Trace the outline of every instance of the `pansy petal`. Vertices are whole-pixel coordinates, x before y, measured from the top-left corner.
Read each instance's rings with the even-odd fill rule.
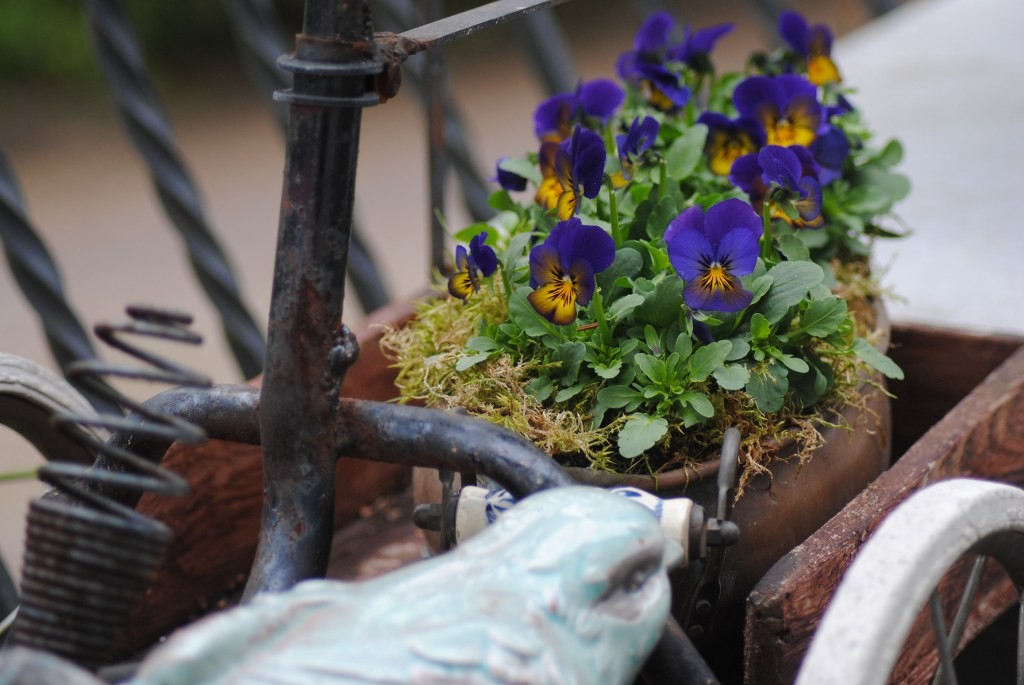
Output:
[[[529,258],[530,266],[530,287],[535,288],[542,284],[556,282],[562,279],[564,272],[557,250],[546,243],[542,243],[531,250]]]
[[[585,259],[590,263],[593,273],[599,273],[609,267],[614,260],[615,254],[615,244],[611,236],[600,227],[583,224],[577,219],[573,219],[569,222],[557,225],[555,230],[562,229],[558,235],[557,249],[563,264],[571,264],[580,259]],[[552,236],[556,235],[553,229]]]
[[[763,179],[768,185],[775,184],[790,189],[795,189],[801,177],[801,164],[796,154],[789,148],[769,144],[758,153],[758,162],[761,166]]]
[[[753,296],[752,292],[743,289],[739,279],[725,272],[715,272],[704,277],[688,282],[684,289],[684,300],[691,309],[727,312],[740,311],[749,305]]]
[[[576,106],[575,96],[563,93],[555,95],[543,101],[536,109],[534,115],[534,127],[537,137],[542,140],[550,140],[559,141],[566,137],[570,130],[570,122]]]
[[[760,121],[758,114],[759,109],[763,103],[772,103],[777,109],[781,107],[784,95],[780,87],[773,78],[762,76],[751,76],[737,85],[733,94],[733,102],[739,114],[744,117],[750,117]]]
[[[509,159],[506,155],[498,159],[496,167],[496,177],[490,180],[496,180],[503,189],[507,191],[520,191],[525,190],[527,183],[527,179],[514,172],[503,169],[502,164],[505,160]]]
[[[453,296],[465,301],[475,290],[475,285],[467,271],[457,271],[449,276],[448,283],[448,292]]]
[[[527,297],[528,301],[541,316],[558,325],[570,325],[576,320],[576,294],[571,282],[567,280],[562,280],[556,282],[546,283],[531,292]]]
[[[568,220],[576,214],[578,206],[578,198],[573,190],[569,189],[561,194],[558,198],[555,209],[557,218],[562,221]]]
[[[466,248],[462,245],[457,245],[455,252],[455,261],[456,271],[466,271],[468,268],[468,254]]]
[[[793,51],[803,56],[807,56],[809,51],[808,38],[808,25],[805,19],[798,13],[791,11],[784,11],[779,16],[778,29],[780,35]]]
[[[818,227],[824,222],[821,216],[822,204],[822,190],[818,181],[812,177],[808,176],[802,179],[799,185],[801,193],[801,198],[797,200],[795,204],[801,219],[808,227]]]
[[[752,193],[756,181],[762,183],[761,178],[762,171],[759,163],[757,154],[752,153],[738,158],[733,164],[728,175],[731,182],[745,192]]]
[[[718,250],[718,261],[734,276],[743,276],[752,272],[756,264],[760,251],[758,236],[749,231],[742,228],[734,228],[722,237]]]
[[[597,79],[581,84],[577,96],[581,110],[585,115],[605,120],[621,105],[625,97],[624,91],[614,82],[608,79]]]
[[[688,228],[672,231],[672,226],[666,233],[666,241],[670,262],[678,275],[686,281],[699,277],[709,262],[713,258],[714,250],[701,231]]]
[[[729,232],[737,228],[744,229],[752,234],[755,238],[759,238],[763,232],[763,225],[761,219],[753,209],[750,204],[737,198],[730,198],[714,205],[707,210],[705,217],[706,236],[713,245],[719,245],[722,238]]]
[[[634,46],[635,50],[642,55],[649,55],[653,56],[662,51],[668,46],[670,35],[675,30],[676,24],[671,14],[664,12],[659,12],[654,14],[644,22],[635,37]]]
[[[807,66],[807,71],[808,79],[813,83],[817,85],[824,85],[828,83],[840,83],[842,79],[837,66],[830,56],[826,55],[813,55],[808,59]]]
[[[594,270],[589,260],[581,258],[572,262],[570,266],[569,273],[575,289],[576,297],[576,301],[581,305],[585,305],[589,303],[595,291],[595,285]]]
[[[822,110],[815,96],[800,94],[790,100],[785,110],[785,116],[792,123],[794,130],[794,139],[791,144],[809,146],[814,140],[821,122]]]
[[[470,242],[470,254],[477,267],[484,276],[489,276],[496,270],[498,261],[496,254],[492,248],[485,244],[488,233],[484,231],[475,236]]]

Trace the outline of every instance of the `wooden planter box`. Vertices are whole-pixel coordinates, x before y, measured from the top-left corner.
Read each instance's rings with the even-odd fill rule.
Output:
[[[893,455],[904,455],[844,510],[773,567],[748,598],[746,646],[727,645],[724,651],[739,683],[741,665],[752,683],[790,683],[823,608],[850,559],[887,511],[928,480],[967,475],[1024,484],[1024,338],[970,334],[948,329],[894,325],[892,357],[903,367],[908,380],[895,384]],[[128,653],[198,615],[242,585],[251,566],[259,524],[262,491],[259,448],[213,442],[199,449],[175,447],[163,464],[187,476],[195,489],[189,497],[178,499],[154,498],[140,503],[140,508],[170,524],[179,534],[152,590],[132,624],[132,637],[121,648]],[[337,530],[327,576],[346,579],[376,575],[419,558],[422,547],[421,535],[412,525],[407,468],[360,460],[344,460],[338,467]],[[345,395],[384,401],[391,398],[393,375],[377,346],[380,331],[369,325],[358,334],[363,351],[346,379]],[[410,315],[409,307],[395,306],[378,313],[375,321],[396,321]],[[727,668],[723,670],[723,680],[731,682]]]

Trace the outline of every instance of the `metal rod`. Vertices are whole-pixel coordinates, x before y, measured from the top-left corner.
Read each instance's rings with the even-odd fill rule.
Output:
[[[956,673],[953,667],[953,661],[950,646],[946,639],[947,635],[940,596],[936,588],[930,595],[929,605],[933,631],[940,658],[940,667],[943,677],[943,682],[949,685],[957,685]]]
[[[445,231],[441,216],[445,208],[445,190],[448,167],[448,157],[445,137],[444,92],[445,88],[443,50],[439,47],[427,52],[425,59],[426,102],[428,145],[429,187],[430,255],[430,266],[442,273],[447,273]],[[443,12],[443,0],[425,0],[426,20],[433,21],[441,17]]]
[[[270,309],[270,330],[261,396],[260,425],[264,457],[264,507],[256,558],[243,598],[248,599],[261,592],[285,590],[304,579],[324,575],[333,531],[335,422],[334,410],[345,373],[359,352],[355,338],[342,322],[345,279],[351,229],[362,107],[378,102],[368,81],[380,70],[367,1],[355,2],[307,2],[302,33],[297,37],[295,52],[280,63],[294,73],[294,88],[274,95],[290,105],[282,199]]]
[[[478,31],[539,10],[561,4],[567,0],[497,0],[492,2],[402,33],[400,37],[419,43],[419,50],[435,47],[472,34]]]
[[[947,642],[955,650],[959,644],[971,609],[971,604],[979,586],[982,574],[984,570],[987,558],[985,555],[977,555],[974,561],[951,627]],[[933,685],[938,685],[941,681],[943,670],[941,663],[932,681]]]
[[[487,476],[500,483],[517,499],[547,488],[579,484],[549,456],[523,437],[484,420],[442,411],[400,405],[344,399],[339,400],[337,421],[339,429],[335,456],[352,456],[394,463],[423,466],[462,472],[472,471]]]

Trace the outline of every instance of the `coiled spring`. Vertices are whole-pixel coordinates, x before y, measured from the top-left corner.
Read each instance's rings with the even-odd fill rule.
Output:
[[[173,533],[161,522],[145,517],[133,508],[144,492],[178,496],[188,492],[186,480],[129,451],[112,438],[104,442],[86,435],[83,427],[100,428],[115,436],[143,436],[166,442],[198,443],[205,439],[204,430],[179,418],[159,413],[108,385],[107,378],[133,379],[189,387],[209,387],[211,381],[141,348],[125,339],[131,335],[199,345],[202,338],[187,328],[193,320],[187,314],[139,307],[128,307],[129,321],[114,325],[99,324],[94,331],[103,342],[147,364],[143,367],[89,360],[76,363],[68,371],[77,381],[128,411],[128,416],[55,415],[54,424],[84,441],[98,457],[91,467],[68,463],[50,463],[39,470],[39,478],[56,488],[30,504],[23,571],[21,604],[9,643],[50,651],[91,669],[104,663],[133,610],[149,586]]]

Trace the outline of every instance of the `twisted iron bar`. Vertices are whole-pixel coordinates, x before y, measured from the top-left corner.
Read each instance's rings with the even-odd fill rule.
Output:
[[[69,366],[76,361],[96,358],[96,354],[87,332],[67,302],[58,268],[50,253],[28,218],[24,202],[13,171],[4,153],[0,150],[0,238],[15,281],[40,319],[50,350],[63,373],[67,376]],[[109,402],[101,395],[73,379],[72,383],[97,410],[115,414],[120,411],[117,405]]]
[[[243,374],[248,378],[257,375],[262,369],[265,350],[264,334],[243,303],[232,270],[205,217],[197,189],[178,154],[175,140],[153,84],[146,70],[138,40],[126,10],[118,0],[83,0],[93,37],[98,63],[106,79],[130,137],[148,166],[161,204],[184,240],[192,267],[200,283],[219,314],[230,347]]]

